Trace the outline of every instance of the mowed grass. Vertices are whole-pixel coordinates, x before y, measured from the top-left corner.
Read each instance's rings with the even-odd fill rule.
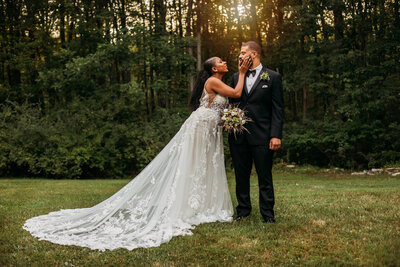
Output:
[[[60,209],[89,207],[107,198],[126,184],[130,180],[59,180],[37,179],[0,179],[0,266],[65,266],[184,265],[223,265],[227,266],[290,265],[330,266],[337,265],[400,266],[400,177],[392,177],[388,175],[370,176],[352,176],[348,173],[333,173],[298,171],[278,171],[274,172],[274,181],[276,200],[276,224],[262,224],[258,206],[258,189],[256,175],[252,175],[251,188],[253,211],[250,217],[239,223],[212,223],[200,225],[193,231],[195,235],[175,237],[169,242],[156,248],[128,250],[124,249],[101,252],[75,246],[64,246],[38,240],[21,228],[26,219]],[[234,206],[237,202],[234,193],[234,177],[232,172],[227,173]]]

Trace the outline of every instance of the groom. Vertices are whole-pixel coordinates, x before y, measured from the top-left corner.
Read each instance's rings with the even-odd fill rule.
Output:
[[[235,136],[229,134],[229,145],[235,171],[236,181],[236,194],[238,203],[235,221],[239,221],[243,218],[249,216],[252,208],[250,198],[250,177],[253,161],[255,166],[258,177],[259,193],[259,201],[260,211],[264,222],[269,223],[275,223],[274,212],[274,193],[271,168],[272,170],[273,157],[274,151],[280,148],[281,144],[283,119],[283,93],[281,75],[263,66],[260,61],[261,49],[260,45],[255,42],[251,41],[243,44],[241,50],[239,57],[240,62],[249,56],[252,58],[253,63],[245,77],[244,86],[241,98],[237,99],[230,99],[231,104],[240,101],[239,107],[247,111],[247,116],[251,118],[252,122],[245,123],[245,126],[250,133],[244,132]],[[232,78],[231,87],[235,88],[239,76],[236,72]]]

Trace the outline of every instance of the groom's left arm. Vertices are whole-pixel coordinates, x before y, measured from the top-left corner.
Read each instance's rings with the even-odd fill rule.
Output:
[[[270,136],[271,138],[270,145],[270,149],[275,150],[279,148],[281,143],[282,136],[282,132],[284,113],[284,107],[283,92],[282,79],[280,74],[273,78],[272,83],[272,108]]]

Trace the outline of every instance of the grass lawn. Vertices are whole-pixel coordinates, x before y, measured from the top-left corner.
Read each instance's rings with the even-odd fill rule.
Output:
[[[253,209],[252,215],[239,223],[213,223],[200,225],[194,231],[194,236],[174,237],[171,241],[156,248],[128,250],[124,249],[102,252],[74,246],[64,246],[38,240],[21,228],[25,220],[31,217],[66,208],[89,207],[107,198],[126,184],[130,180],[59,180],[37,179],[0,179],[0,266],[24,266],[28,265],[43,266],[66,266],[175,265],[235,265],[239,266],[262,265],[313,265],[317,266],[342,265],[400,266],[400,178],[387,175],[367,176],[350,176],[348,172],[332,173],[309,171],[285,171],[275,170],[274,181],[276,200],[275,208],[277,223],[268,225],[261,222],[261,218],[258,208],[258,190],[256,177],[253,173],[251,185]],[[232,198],[236,206],[233,173],[229,171],[228,176]]]

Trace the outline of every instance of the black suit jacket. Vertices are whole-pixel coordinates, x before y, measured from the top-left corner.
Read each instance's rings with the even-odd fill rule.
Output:
[[[247,138],[247,142],[251,145],[269,145],[270,138],[275,137],[281,139],[282,137],[282,131],[284,110],[282,80],[280,74],[265,67],[263,67],[254,84],[249,94],[247,91],[246,82],[246,76],[245,78],[243,91],[241,97],[237,99],[230,99],[230,103],[235,103],[240,102],[239,107],[247,111],[246,115],[252,119],[252,122],[249,122],[244,125],[249,132],[248,134],[245,130],[242,134],[237,134],[235,139],[233,134],[229,134],[229,142],[235,144],[242,144]],[[235,73],[232,78],[231,87],[235,88],[240,74]],[[262,80],[260,76],[263,72],[268,72],[270,79],[268,80]]]

